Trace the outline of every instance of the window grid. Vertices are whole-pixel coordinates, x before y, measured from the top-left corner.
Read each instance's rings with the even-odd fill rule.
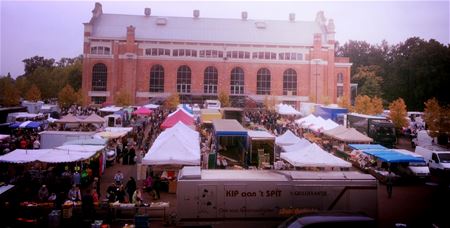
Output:
[[[93,102],[95,104],[104,104],[102,103],[106,102],[106,97],[91,97],[91,102]]]
[[[178,68],[177,75],[177,92],[180,93],[190,93],[191,91],[191,70],[188,66],[184,65]]]
[[[270,95],[270,93],[271,81],[270,83],[271,77],[269,69],[263,68],[257,71],[257,89],[256,93],[259,95]]]
[[[230,88],[230,94],[244,94],[244,72],[241,68],[237,67],[237,68],[232,69],[231,73]]]
[[[93,65],[92,76],[92,91],[106,91],[107,89],[107,68],[105,64],[100,63]]]
[[[153,65],[150,72],[150,81],[149,92],[164,92],[164,68],[160,65]]]
[[[95,47],[91,47],[91,54],[108,55],[111,53],[109,47],[99,46],[93,46]]]
[[[204,93],[211,94],[217,94],[218,76],[217,68],[210,66],[206,68],[204,72]]]
[[[283,95],[288,95],[288,91],[289,91],[293,92],[290,94],[294,95],[297,95],[297,74],[295,70],[291,69],[287,69],[283,74]]]
[[[337,86],[337,95],[338,99],[339,97],[343,97],[343,86]]]

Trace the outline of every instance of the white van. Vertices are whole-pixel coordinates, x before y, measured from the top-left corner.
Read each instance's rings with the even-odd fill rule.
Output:
[[[422,179],[426,179],[430,177],[430,172],[429,167],[428,167],[426,162],[411,162],[406,164],[401,164],[397,167],[398,171],[405,175],[412,177],[416,177]],[[397,152],[416,157],[424,159],[424,161],[426,161],[426,159],[421,155],[407,150],[401,149],[393,149]]]
[[[439,173],[445,173],[450,174],[450,152],[449,150],[439,146],[435,145],[429,145],[427,146],[417,146],[415,150],[416,153],[422,155],[427,163],[431,171],[435,171]]]
[[[204,108],[207,109],[219,109],[221,108],[221,104],[219,100],[206,100],[204,103]]]

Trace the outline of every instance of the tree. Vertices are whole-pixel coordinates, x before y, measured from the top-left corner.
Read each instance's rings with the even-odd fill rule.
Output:
[[[367,114],[371,113],[370,112],[371,106],[371,98],[365,95],[358,95],[355,99],[355,103],[354,110],[356,113]]]
[[[34,83],[27,92],[25,98],[26,100],[36,102],[40,100],[41,100],[41,93],[40,91]]]
[[[167,99],[164,103],[164,107],[168,109],[176,109],[177,107],[180,103],[180,98],[178,94],[179,93],[172,93]]]
[[[378,66],[372,65],[370,66],[362,66],[358,68],[356,73],[353,77],[352,81],[358,84],[359,92],[360,95],[366,95],[370,97],[381,96],[382,94],[381,85],[382,81],[383,81],[381,77],[376,74],[382,69]]]
[[[22,61],[25,65],[25,74],[27,75],[32,73],[39,67],[50,68],[54,66],[55,61],[53,58],[49,59],[45,59],[44,57],[40,56],[36,56],[29,58],[25,59]]]
[[[433,99],[430,99],[425,102],[424,119],[431,136],[434,137],[438,136],[439,131],[440,127],[439,128],[440,122],[441,108],[436,98],[431,98]]]
[[[230,105],[230,101],[229,96],[226,92],[222,91],[221,91],[218,96],[218,100],[220,101],[222,107],[229,107]]]
[[[10,77],[2,77],[0,80],[0,101],[2,105],[7,107],[11,106],[15,106],[19,104],[20,102],[20,96],[18,91],[15,87],[13,79]]]
[[[339,107],[346,108],[349,112],[353,112],[353,108],[350,103],[349,100],[348,96],[342,96],[344,97],[340,97],[337,99],[337,103]]]
[[[384,110],[383,105],[383,100],[381,98],[374,96],[371,100],[371,108],[369,112],[369,114],[374,115],[382,114]]]
[[[74,90],[68,83],[58,94],[58,102],[61,108],[69,108],[71,105],[76,104],[78,103],[79,99],[78,95]]]
[[[398,98],[398,99],[390,103],[389,108],[390,111],[389,114],[390,119],[393,123],[398,133],[404,127],[408,126],[408,122],[406,118],[407,116],[407,107],[404,102],[403,98]]]
[[[116,93],[115,100],[115,104],[119,106],[127,106],[131,105],[131,95],[124,89],[126,88],[122,88]]]

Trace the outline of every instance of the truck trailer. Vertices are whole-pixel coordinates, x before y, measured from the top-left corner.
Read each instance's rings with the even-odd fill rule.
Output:
[[[347,116],[347,127],[354,128],[360,132],[373,139],[375,144],[380,144],[384,146],[389,148],[393,148],[396,143],[396,139],[395,128],[392,122],[388,120],[384,117],[368,115],[353,113],[349,113]]]
[[[262,219],[276,221],[281,221],[293,215],[316,211],[337,211],[362,212],[373,218],[377,218],[377,181],[373,176],[353,171],[339,172],[284,171],[268,170],[202,170],[198,167],[185,167],[178,173],[177,194],[177,225],[206,225],[217,224],[222,222],[258,220]]]

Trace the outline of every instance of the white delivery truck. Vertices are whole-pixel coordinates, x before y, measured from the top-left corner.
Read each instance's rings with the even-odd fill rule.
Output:
[[[439,146],[437,145],[427,145],[423,146],[417,146],[415,150],[416,153],[422,155],[427,163],[430,169],[430,171],[435,172],[438,174],[445,174],[449,175],[450,173],[450,150]]]
[[[271,170],[202,170],[198,167],[184,167],[179,173],[177,187],[177,225],[208,225],[237,220],[243,220],[247,221],[264,219],[279,221],[296,214],[314,211],[339,211],[362,212],[374,218],[377,218],[377,181],[373,176],[352,171],[342,172],[279,171]]]

